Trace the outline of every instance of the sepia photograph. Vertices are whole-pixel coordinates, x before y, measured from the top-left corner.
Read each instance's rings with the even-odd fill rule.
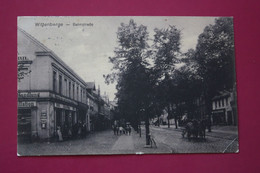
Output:
[[[234,29],[232,17],[190,17],[156,16],[20,16],[17,19],[17,97],[17,156],[73,155],[103,155],[126,154],[170,154],[193,153],[239,153],[237,96],[236,83],[235,60]]]

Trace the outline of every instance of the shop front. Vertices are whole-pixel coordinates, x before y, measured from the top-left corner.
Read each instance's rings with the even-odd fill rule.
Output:
[[[215,110],[212,112],[212,116],[213,124],[216,125],[221,125],[226,124],[225,109],[218,109],[220,110]]]
[[[34,101],[21,101],[23,102],[18,102],[18,117],[17,121],[18,135],[18,140],[21,141],[30,141],[31,139],[31,137],[33,134],[32,130],[33,132],[32,121],[33,117],[35,117],[36,113],[36,102]]]
[[[59,103],[54,103],[54,108],[55,116],[54,127],[55,131],[54,136],[57,137],[57,130],[60,129],[61,129],[61,131],[63,138],[68,138],[72,137],[73,127],[77,122],[76,109],[75,107]]]

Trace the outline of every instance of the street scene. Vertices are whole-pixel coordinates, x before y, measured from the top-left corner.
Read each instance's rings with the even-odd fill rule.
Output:
[[[102,155],[125,154],[155,154],[188,153],[239,153],[238,122],[234,44],[233,18],[227,17],[132,17],[114,16],[112,17],[18,17],[17,43],[18,47],[18,79],[17,156],[66,155]]]
[[[61,153],[77,155],[96,154],[118,154],[122,153],[131,154],[149,154],[178,153],[234,153],[238,153],[238,138],[237,129],[233,127],[215,127],[211,132],[206,134],[206,140],[192,139],[190,142],[187,138],[183,138],[181,134],[181,130],[164,126],[152,126],[151,128],[157,147],[153,146],[152,147],[144,148],[144,138],[145,133],[143,127],[141,136],[136,132],[134,132],[129,135],[124,134],[120,135],[114,135],[112,130],[108,130],[91,134],[81,139],[70,140],[58,143],[56,142],[32,143],[24,143],[19,145],[18,149],[22,151],[21,155],[60,155]]]

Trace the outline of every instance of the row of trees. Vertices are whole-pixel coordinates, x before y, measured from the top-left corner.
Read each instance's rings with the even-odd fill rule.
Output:
[[[170,26],[164,29],[154,29],[154,36],[153,43],[149,45],[149,36],[146,26],[138,25],[132,20],[127,24],[122,23],[117,32],[118,46],[114,49],[115,56],[109,58],[113,66],[112,73],[104,76],[107,83],[117,81],[117,86],[118,114],[132,123],[135,129],[141,120],[145,120],[146,134],[146,143],[149,144],[149,119],[160,115],[164,109],[168,112],[168,120],[174,117],[177,129],[177,121],[184,111],[192,114],[197,107],[194,103],[194,99],[203,96],[205,99],[207,115],[211,113],[211,98],[220,90],[227,89],[231,89],[235,81],[234,68],[234,59],[233,24],[231,18],[219,18],[215,20],[215,24],[207,26],[199,37],[196,50],[191,49],[184,53],[180,52],[181,31],[174,26]]]

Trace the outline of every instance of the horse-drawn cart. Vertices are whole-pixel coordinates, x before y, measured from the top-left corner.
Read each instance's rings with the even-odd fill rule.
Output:
[[[200,138],[205,139],[206,126],[206,122],[208,121],[205,120],[187,120],[184,124],[183,122],[182,135],[184,139],[185,135],[186,135],[189,140],[193,137],[194,138]]]

